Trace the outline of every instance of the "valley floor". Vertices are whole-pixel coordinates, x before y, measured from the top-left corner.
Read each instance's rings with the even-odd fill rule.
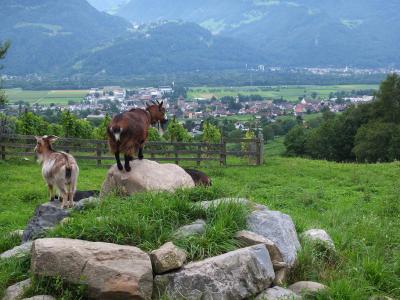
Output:
[[[299,233],[312,228],[323,228],[330,234],[336,244],[337,255],[328,259],[316,255],[308,248],[300,253],[300,265],[292,276],[291,280],[311,280],[323,283],[330,287],[329,293],[322,298],[327,299],[367,299],[373,295],[384,295],[400,299],[400,163],[367,165],[353,164],[343,164],[294,158],[288,158],[278,155],[282,149],[280,143],[273,143],[267,146],[265,164],[260,167],[251,167],[203,168],[210,175],[216,188],[223,190],[226,195],[245,197],[291,215]],[[40,168],[35,162],[19,161],[0,161],[0,253],[14,246],[5,236],[11,231],[23,228],[38,204],[45,202],[47,189],[41,176]],[[94,168],[82,164],[78,190],[99,189],[106,173],[106,168]],[[5,287],[28,276],[23,272],[15,272],[11,263],[0,262],[0,296]],[[28,266],[26,262],[14,262],[20,269]]]

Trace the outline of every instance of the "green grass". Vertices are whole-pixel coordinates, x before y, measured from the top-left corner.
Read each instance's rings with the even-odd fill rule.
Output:
[[[51,103],[64,105],[68,103],[69,99],[78,103],[79,103],[87,93],[87,90],[47,90],[37,91],[23,90],[18,88],[16,89],[6,89],[5,93],[10,103],[14,103],[20,101],[29,102],[31,105],[36,103],[44,105],[50,105]]]
[[[305,96],[310,97],[313,92],[317,93],[320,98],[327,98],[331,92],[345,91],[349,92],[353,90],[378,89],[378,84],[374,85],[366,84],[360,84],[358,85],[341,85],[323,86],[313,85],[291,86],[273,86],[268,90],[264,87],[251,86],[235,87],[194,87],[189,89],[188,94],[188,99],[201,98],[210,98],[213,96],[219,98],[223,96],[236,96],[239,94],[245,95],[258,94],[269,99],[275,99],[282,98],[289,101],[297,101],[299,97]]]
[[[177,244],[187,250],[191,259],[198,259],[233,249],[237,246],[231,238],[232,232],[243,226],[243,209],[236,207],[223,207],[219,210],[205,211],[193,209],[189,202],[215,198],[226,195],[242,196],[288,214],[292,217],[299,233],[311,228],[323,228],[329,233],[335,242],[337,254],[327,253],[305,244],[299,255],[299,264],[291,276],[291,282],[298,280],[311,280],[323,283],[330,287],[329,291],[318,296],[318,299],[367,299],[372,295],[385,295],[400,299],[400,176],[400,163],[366,165],[362,164],[342,164],[331,162],[281,157],[284,148],[280,139],[267,145],[265,164],[260,167],[217,167],[203,168],[212,178],[215,186],[210,190],[196,189],[190,192],[181,191],[176,194],[145,194],[122,200],[112,197],[95,208],[76,215],[71,223],[55,230],[50,234],[139,245],[146,250],[154,249],[170,238],[173,230],[183,224],[201,217],[208,219],[207,233],[192,240],[174,240]],[[46,190],[39,167],[31,162],[0,162],[0,227],[4,235],[15,229],[23,228],[37,204],[45,202]],[[0,261],[0,289],[27,276],[28,265],[24,265],[21,261],[12,263]],[[98,189],[106,174],[106,169],[90,167],[81,164],[79,189]],[[4,249],[13,246],[13,241],[8,241]],[[4,264],[17,264],[16,270]],[[108,216],[102,220],[97,220],[97,216]],[[236,216],[233,220],[229,215]]]

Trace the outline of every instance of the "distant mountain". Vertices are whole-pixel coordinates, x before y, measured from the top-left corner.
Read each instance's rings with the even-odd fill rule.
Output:
[[[398,52],[400,45],[400,35],[397,28],[400,17],[400,0],[388,0],[383,3],[379,0],[295,0],[289,1],[267,0],[205,0],[201,1],[193,0],[131,0],[121,7],[117,14],[133,22],[152,22],[165,19],[179,19],[197,23],[217,34],[239,39],[253,47],[257,47],[277,65],[307,66],[350,65],[369,67],[369,66],[400,65],[400,56]]]
[[[255,50],[243,43],[230,38],[215,36],[205,29],[194,23],[176,22],[168,22],[163,24],[142,27],[124,38],[115,40],[112,44],[106,44],[81,55],[71,70],[71,73],[96,74],[106,74],[123,76],[135,74],[181,72],[197,70],[201,71],[208,70],[226,70],[236,68],[244,69],[247,64],[255,64],[264,62],[265,58],[260,51]]]
[[[101,42],[110,40],[118,36],[125,35],[130,24],[121,18],[99,12],[84,0],[2,0],[0,12],[0,40],[10,40],[12,45],[4,62],[6,72],[16,74],[61,72],[61,68],[66,62],[71,60],[84,49],[92,48]]]
[[[94,7],[100,11],[104,11],[110,13],[114,13],[118,10],[121,5],[124,5],[130,1],[128,0],[88,0],[89,3]]]

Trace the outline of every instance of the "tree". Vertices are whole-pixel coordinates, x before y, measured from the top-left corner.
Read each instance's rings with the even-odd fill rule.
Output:
[[[78,119],[76,115],[72,114],[69,110],[61,112],[61,117],[60,124],[63,128],[64,136],[67,137],[87,138],[91,138],[93,135],[93,129],[89,122],[85,120],[79,119]]]
[[[168,123],[168,126],[164,136],[165,139],[172,142],[188,142],[192,140],[192,138],[188,132],[183,126],[184,125],[180,124],[175,117],[173,120]]]
[[[215,126],[206,121],[203,125],[203,132],[202,139],[204,142],[211,143],[219,143],[221,139],[221,134],[219,129]]]
[[[15,118],[10,117],[0,113],[0,134],[5,135],[14,134],[16,131],[16,122]]]
[[[50,124],[45,121],[41,117],[36,115],[31,112],[25,112],[17,119],[16,124],[16,130],[18,134],[27,135],[45,135],[49,134],[49,126]]]
[[[306,154],[306,150],[307,134],[306,130],[303,126],[299,125],[297,125],[297,126],[290,130],[288,134],[286,136],[284,142],[284,144],[286,148],[286,152],[288,155],[295,156],[302,156]]]
[[[107,127],[111,121],[111,118],[109,114],[106,114],[104,118],[101,122],[99,126],[96,128],[94,130],[93,134],[95,139],[106,140],[107,138]]]
[[[0,43],[0,60],[4,59],[8,50],[10,46],[10,42],[7,41],[3,43]],[[0,108],[4,107],[7,102],[7,99],[5,95],[0,86]],[[0,69],[2,69],[2,67],[0,64]]]

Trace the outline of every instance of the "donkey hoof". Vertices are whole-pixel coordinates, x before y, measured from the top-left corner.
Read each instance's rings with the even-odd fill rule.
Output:
[[[131,171],[131,167],[129,165],[125,165],[125,168],[126,172],[130,172]]]
[[[117,164],[118,169],[121,171],[123,170],[123,165],[121,164]]]

